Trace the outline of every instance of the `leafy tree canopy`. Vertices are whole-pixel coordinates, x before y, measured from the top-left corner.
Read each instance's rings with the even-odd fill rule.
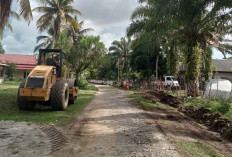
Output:
[[[89,67],[104,54],[105,54],[105,45],[101,42],[100,41],[100,37],[98,36],[83,36],[81,40],[77,43],[73,45],[71,49],[69,54],[67,54],[67,60],[72,66],[76,73],[76,77],[79,77],[81,73],[82,73]]]

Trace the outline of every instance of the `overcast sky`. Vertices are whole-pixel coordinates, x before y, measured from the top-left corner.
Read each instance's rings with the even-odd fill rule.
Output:
[[[91,32],[92,35],[101,35],[101,41],[105,42],[106,47],[109,47],[113,40],[118,40],[125,35],[125,31],[130,23],[130,18],[131,14],[135,8],[139,5],[137,0],[74,0],[74,7],[81,11],[83,15],[78,19],[85,19],[85,28],[93,28],[95,32]],[[6,51],[7,54],[33,54],[34,47],[36,46],[36,38],[39,34],[36,28],[36,21],[40,15],[34,13],[34,19],[29,26],[25,21],[18,21],[14,19],[10,21],[13,27],[14,32],[12,33],[6,30],[2,42],[3,47]],[[221,58],[223,57],[220,53],[215,51],[213,58]],[[36,0],[32,0],[32,8],[39,6],[36,1]],[[13,5],[13,9],[18,11],[18,6],[15,1]]]

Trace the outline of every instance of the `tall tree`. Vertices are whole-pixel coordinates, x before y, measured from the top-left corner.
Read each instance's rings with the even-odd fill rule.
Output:
[[[199,84],[200,69],[200,65],[201,57],[203,53],[207,53],[207,45],[216,44],[215,35],[219,34],[224,36],[225,29],[230,27],[231,12],[230,9],[232,6],[232,0],[219,0],[221,1],[213,0],[187,0],[165,0],[161,1],[153,0],[140,0],[141,3],[145,2],[145,4],[137,8],[132,15],[133,22],[130,26],[128,30],[129,34],[137,35],[142,32],[149,32],[155,36],[156,35],[163,40],[169,40],[164,43],[169,43],[173,40],[178,40],[178,47],[183,51],[184,61],[187,70],[186,73],[186,77],[189,87],[188,95],[194,95],[194,88],[195,84]]]
[[[71,49],[69,54],[67,54],[67,60],[72,66],[76,73],[76,77],[78,78],[82,72],[88,68],[91,64],[105,53],[105,45],[101,42],[100,41],[100,37],[90,36],[83,36],[79,43],[74,44]]]
[[[2,34],[4,30],[6,25],[8,24],[8,20],[11,14],[11,6],[13,2],[13,0],[0,0],[0,33]],[[21,17],[25,18],[24,19],[30,23],[30,22],[33,18],[31,9],[30,0],[19,0],[20,9],[20,13],[19,13]],[[43,3],[46,0],[38,0]]]
[[[77,16],[74,17],[76,18],[74,18],[77,23],[78,23],[79,27],[78,29],[74,27],[71,25],[67,28],[67,32],[68,36],[72,37],[72,39],[74,43],[81,40],[81,37],[87,33],[94,30],[95,29],[89,28],[83,28],[84,22],[84,20],[83,20],[79,22],[77,18]]]
[[[128,79],[129,69],[129,62],[128,58],[131,51],[131,44],[132,42],[130,38],[123,37],[120,41],[113,41],[111,47],[110,46],[109,51],[118,55],[118,69],[120,67],[119,63],[120,65],[121,63],[121,67],[125,69],[126,75],[126,79]]]
[[[37,37],[37,43],[40,43],[34,48],[34,52],[35,52],[42,48],[48,49],[52,47],[53,40],[54,30],[53,26],[50,26],[50,28],[48,28],[47,33],[47,35],[41,35]]]
[[[60,34],[62,29],[65,29],[67,23],[73,26],[74,28],[79,29],[79,26],[77,22],[71,15],[81,15],[81,12],[73,7],[71,4],[74,1],[72,0],[45,0],[45,2],[43,6],[33,9],[33,11],[35,11],[43,14],[37,21],[37,26],[40,32],[42,32],[46,30],[52,25],[54,25],[54,30],[52,47],[53,49],[55,45]]]

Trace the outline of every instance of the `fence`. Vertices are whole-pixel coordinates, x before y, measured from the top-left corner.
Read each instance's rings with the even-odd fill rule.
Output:
[[[113,85],[114,82],[112,81],[96,80],[88,80],[89,83],[97,84],[106,85]]]
[[[164,82],[160,81],[159,81],[155,82],[155,84],[154,89],[158,91],[163,91],[174,96],[181,97],[188,97],[189,95],[188,91],[190,87],[186,84],[182,85],[175,86],[169,85],[167,85],[165,86]],[[202,93],[202,91],[198,91],[197,84],[195,83],[193,87],[193,95],[194,97],[203,96]]]
[[[148,82],[144,81],[130,81],[129,84],[130,89],[148,89],[152,90],[163,91],[174,96],[181,97],[187,97],[188,95],[188,88],[191,88],[186,84],[182,84],[178,86],[165,86],[165,84],[164,82],[159,80],[160,81],[152,81]],[[119,87],[127,88],[126,87],[126,81],[116,82],[112,81],[96,80],[88,80],[88,82],[96,84],[107,85],[116,85]],[[198,97],[199,95],[203,97],[203,92],[201,91],[197,91],[197,84],[195,83],[193,88],[194,93],[193,95],[194,97]]]

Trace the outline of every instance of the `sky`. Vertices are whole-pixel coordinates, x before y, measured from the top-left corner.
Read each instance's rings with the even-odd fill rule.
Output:
[[[85,22],[84,28],[92,28],[95,30],[89,34],[92,35],[100,35],[102,41],[106,45],[107,49],[114,40],[118,40],[125,35],[126,28],[128,27],[131,22],[130,18],[132,13],[135,8],[139,6],[138,0],[74,0],[74,7],[82,12],[82,16],[77,17],[81,20],[84,20]],[[24,21],[18,21],[15,19],[11,19],[10,22],[13,27],[13,33],[8,30],[5,31],[3,41],[2,39],[2,44],[7,54],[33,54],[34,47],[36,46],[36,38],[39,34],[36,27],[36,21],[40,15],[36,13],[33,13],[34,19],[29,25]],[[214,51],[213,58],[221,59],[223,57],[220,52]],[[32,9],[38,6],[37,0],[32,0],[31,3]],[[12,7],[16,12],[19,8],[15,1]]]

